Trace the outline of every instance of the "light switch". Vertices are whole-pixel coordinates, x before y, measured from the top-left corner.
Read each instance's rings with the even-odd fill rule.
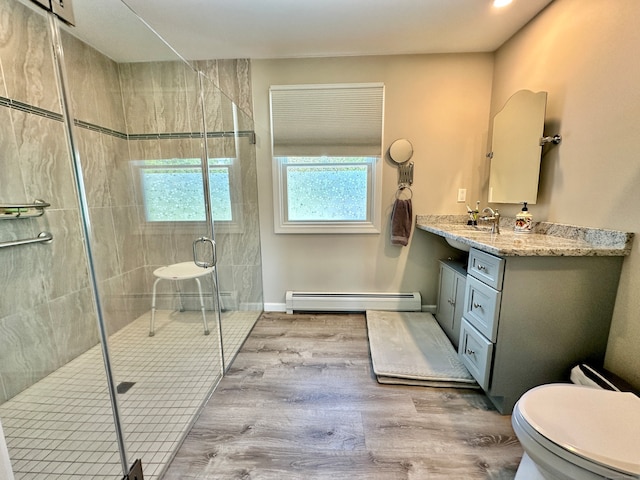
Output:
[[[458,188],[457,202],[465,202],[466,200],[466,189],[460,188],[459,190]]]

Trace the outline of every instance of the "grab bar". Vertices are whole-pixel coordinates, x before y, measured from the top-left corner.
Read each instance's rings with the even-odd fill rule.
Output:
[[[48,203],[37,199],[31,204],[0,204],[0,219],[6,219],[25,218],[38,217],[44,215],[44,209],[51,205]]]
[[[41,232],[36,238],[28,239],[16,240],[12,241],[0,242],[0,248],[16,246],[37,243],[51,243],[53,239],[53,235],[48,232]]]

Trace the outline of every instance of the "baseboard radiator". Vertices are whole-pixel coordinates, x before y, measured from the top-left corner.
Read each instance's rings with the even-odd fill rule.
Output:
[[[326,292],[308,292],[286,291],[286,313],[291,314],[295,311],[324,311],[347,312],[359,312],[370,310],[415,311],[421,311],[421,296],[419,292],[401,293],[348,293]]]

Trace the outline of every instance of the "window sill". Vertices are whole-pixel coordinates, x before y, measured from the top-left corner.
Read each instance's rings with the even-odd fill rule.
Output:
[[[380,234],[380,229],[371,223],[356,224],[358,223],[335,223],[319,224],[314,222],[307,224],[293,224],[275,225],[275,234]]]

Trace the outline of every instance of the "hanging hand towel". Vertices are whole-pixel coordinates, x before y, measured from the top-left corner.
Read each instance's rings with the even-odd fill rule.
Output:
[[[412,206],[411,199],[404,200],[396,198],[391,216],[391,243],[395,245],[407,246],[412,226]]]

